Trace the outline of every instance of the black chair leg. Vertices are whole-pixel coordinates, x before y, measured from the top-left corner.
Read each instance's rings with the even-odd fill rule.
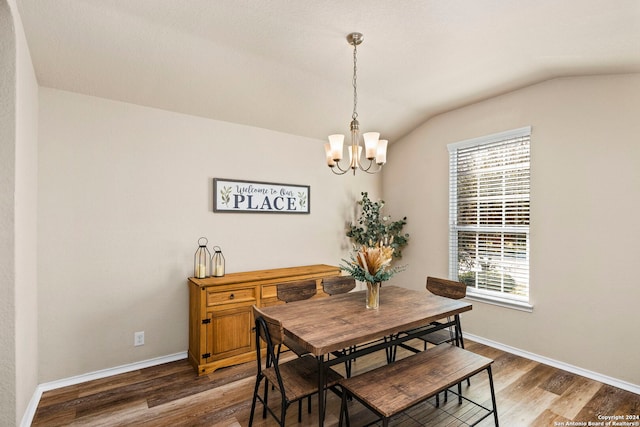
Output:
[[[256,384],[255,384],[253,396],[251,410],[250,414],[249,427],[251,427],[253,423],[254,416],[256,405],[259,390],[261,379],[259,375],[256,379]]]
[[[263,409],[263,419],[266,419],[267,415],[267,411],[268,393],[268,382],[269,382],[266,378],[265,381],[264,389]]]
[[[388,364],[395,362],[397,354],[397,345],[394,345],[389,347],[385,348],[387,363]],[[389,337],[384,337],[385,342],[389,341],[387,340],[392,340],[398,337],[399,334],[394,335],[390,335]]]
[[[351,360],[346,360],[345,363],[345,370],[346,376],[347,378],[351,378],[351,374],[352,362]]]
[[[281,402],[281,406],[280,423],[279,423],[281,427],[285,427],[286,412],[287,406],[285,401],[284,400]]]

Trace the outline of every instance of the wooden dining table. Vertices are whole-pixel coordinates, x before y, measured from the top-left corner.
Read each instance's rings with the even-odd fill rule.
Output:
[[[434,295],[424,290],[417,291],[397,286],[383,286],[380,290],[380,301],[378,309],[367,309],[365,305],[365,291],[352,292],[323,298],[318,298],[261,308],[264,313],[277,319],[282,322],[285,335],[301,347],[317,358],[319,366],[318,389],[318,412],[319,426],[323,426],[324,421],[325,385],[325,374],[327,367],[376,351],[387,350],[424,334],[423,328],[440,319],[454,317],[459,331],[459,314],[472,309],[472,304],[461,300],[455,300]],[[354,346],[356,350],[344,351]],[[330,356],[337,353],[338,357]]]

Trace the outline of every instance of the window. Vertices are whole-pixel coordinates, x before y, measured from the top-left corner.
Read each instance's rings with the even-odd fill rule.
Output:
[[[529,304],[529,237],[530,215],[530,126],[448,145],[450,162],[450,276],[467,284],[468,296],[506,306],[527,310],[532,308]]]

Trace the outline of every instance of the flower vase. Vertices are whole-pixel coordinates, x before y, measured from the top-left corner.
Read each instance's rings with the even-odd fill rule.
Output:
[[[379,306],[379,300],[380,282],[367,282],[366,299],[366,309],[377,309]]]

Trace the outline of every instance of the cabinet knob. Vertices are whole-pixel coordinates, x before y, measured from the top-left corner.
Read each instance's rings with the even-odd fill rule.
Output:
[[[232,295],[231,293],[229,297],[232,301],[235,297],[235,296],[232,292]]]

